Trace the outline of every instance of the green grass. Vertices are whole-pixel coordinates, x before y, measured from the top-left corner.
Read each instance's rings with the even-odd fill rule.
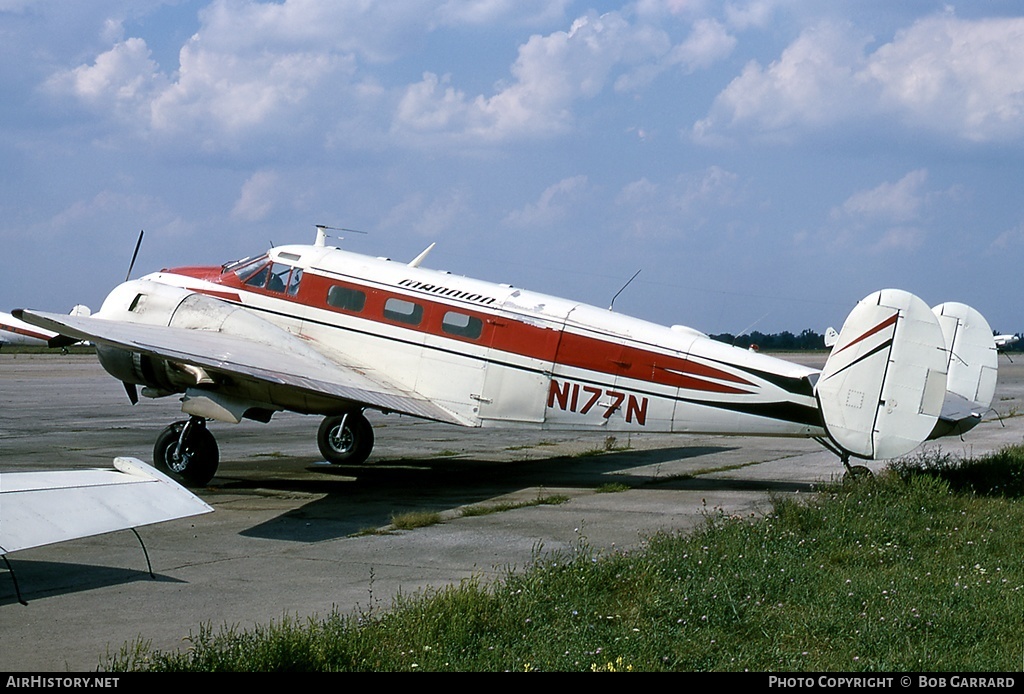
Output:
[[[621,483],[616,482],[614,483],[608,483],[598,486],[595,490],[596,493],[614,493],[631,490],[631,486]]]
[[[403,530],[409,530],[422,527],[426,527],[440,523],[442,520],[441,514],[433,511],[414,511],[398,514],[393,514],[391,524],[394,529]]]
[[[460,517],[473,517],[543,505],[559,505],[569,501],[569,497],[565,495],[539,495],[534,499],[516,502],[501,502],[486,504],[477,504],[465,507],[460,512]]]
[[[886,473],[851,484],[831,486],[814,495],[776,499],[771,513],[757,519],[710,514],[698,533],[654,535],[640,549],[601,555],[581,539],[570,551],[539,555],[529,568],[491,583],[475,580],[417,595],[400,595],[386,611],[377,607],[351,615],[336,613],[309,620],[287,618],[249,631],[200,625],[186,650],[162,653],[142,643],[129,644],[101,667],[108,670],[585,671],[945,671],[1020,672],[1024,658],[1024,488],[1024,446],[975,460],[959,460],[939,453],[898,462]]]
[[[49,355],[61,356],[66,355],[95,354],[95,347],[90,345],[72,345],[63,350],[58,348],[51,348],[40,345],[36,346],[20,345],[5,345],[0,350],[0,354],[16,356],[20,354]]]

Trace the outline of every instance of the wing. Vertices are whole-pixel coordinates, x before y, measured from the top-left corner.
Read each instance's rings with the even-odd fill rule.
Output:
[[[386,376],[354,362],[327,357],[299,338],[273,325],[252,316],[247,318],[261,321],[263,330],[274,338],[262,341],[250,335],[241,335],[212,330],[162,326],[86,317],[24,311],[16,312],[23,320],[66,336],[200,367],[209,371],[233,377],[240,376],[271,385],[288,387],[307,394],[321,396],[432,420],[467,426],[473,423],[415,392],[387,380]]]
[[[0,473],[0,554],[202,514],[214,511],[210,506],[158,471],[134,458],[115,458],[114,469],[88,469],[80,470]]]

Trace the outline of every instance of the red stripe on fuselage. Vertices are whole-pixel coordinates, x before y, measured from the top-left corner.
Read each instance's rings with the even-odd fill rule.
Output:
[[[308,270],[304,272],[297,296],[244,285],[233,272],[224,273],[218,266],[177,268],[165,271],[222,285],[241,292],[247,292],[354,317],[373,323],[387,324],[448,339],[487,346],[494,350],[567,367],[583,369],[615,378],[625,378],[689,390],[725,394],[750,394],[760,389],[756,384],[738,375],[683,357],[673,356],[599,337],[563,330],[561,324],[552,322],[549,328],[526,323],[509,316],[467,307],[463,303],[453,304],[437,302],[418,293],[402,291],[392,286],[373,287],[356,278],[336,279]],[[417,325],[410,325],[384,317],[384,304],[395,296],[423,306],[423,317]],[[442,329],[442,320],[450,310],[482,320],[482,335],[474,339],[448,333]],[[328,291],[335,285],[359,290],[367,295],[362,311],[354,312],[327,304]],[[234,302],[241,302],[240,295],[234,292],[203,289],[202,293]]]
[[[203,288],[193,290],[199,293],[216,298],[235,303],[241,303],[241,295],[237,292],[227,292],[212,290]]]
[[[724,381],[749,387],[753,384],[738,376],[688,359],[661,354],[644,349],[599,339],[565,331],[562,335],[555,361],[562,365],[580,368],[625,378],[629,378],[682,388],[720,393],[745,394],[751,392],[715,381]]]
[[[48,341],[54,335],[40,333],[20,327],[0,323],[0,330],[44,341]]]

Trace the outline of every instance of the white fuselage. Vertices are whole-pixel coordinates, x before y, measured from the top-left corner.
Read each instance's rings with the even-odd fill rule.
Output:
[[[812,388],[816,370],[718,342],[690,328],[662,326],[573,301],[327,247],[298,245],[274,248],[267,256],[218,268],[182,268],[150,274],[143,281],[183,288],[241,306],[298,338],[322,354],[414,392],[454,413],[461,421],[473,426],[503,425],[569,429],[793,436],[821,436],[823,431]],[[125,318],[125,292],[113,291],[97,317]]]
[[[0,345],[46,346],[48,340],[57,334],[24,322],[5,312],[0,312]]]

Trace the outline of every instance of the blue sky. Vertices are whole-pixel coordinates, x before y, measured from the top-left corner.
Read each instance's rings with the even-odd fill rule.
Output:
[[[286,243],[313,241],[315,223],[365,230],[338,243],[357,252],[409,260],[431,242],[439,244],[425,265],[606,306],[629,276],[642,272],[616,301],[615,310],[666,324],[681,323],[712,333],[837,328],[858,299],[885,286],[911,290],[930,304],[958,300],[976,307],[1001,333],[1024,330],[1020,276],[1024,245],[1024,13],[1017,2],[964,3],[806,0],[579,2],[569,0],[117,1],[0,0],[0,237],[4,250],[0,306],[64,310],[81,301],[95,308],[125,274],[139,229],[147,232],[133,275],[181,264],[217,264]]]

